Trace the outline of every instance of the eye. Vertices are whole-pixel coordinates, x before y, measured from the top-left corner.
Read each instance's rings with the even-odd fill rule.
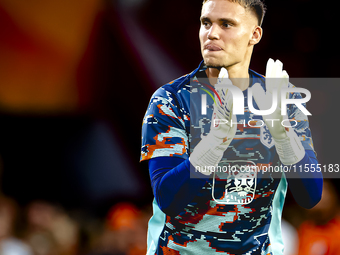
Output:
[[[210,23],[206,21],[202,21],[202,25],[207,28],[210,27]]]
[[[206,28],[208,28],[212,25],[211,24],[210,20],[206,18],[202,18],[201,21],[201,25]]]
[[[228,23],[223,23],[222,26],[226,28],[230,28],[228,27],[232,26]]]

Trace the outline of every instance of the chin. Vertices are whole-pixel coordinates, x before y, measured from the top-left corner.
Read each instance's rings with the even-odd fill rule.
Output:
[[[206,58],[204,58],[204,62],[207,67],[212,68],[220,68],[225,66],[225,62],[224,64],[223,61],[218,59]]]
[[[217,65],[205,64],[207,68],[213,68],[220,69],[224,66],[220,65]]]

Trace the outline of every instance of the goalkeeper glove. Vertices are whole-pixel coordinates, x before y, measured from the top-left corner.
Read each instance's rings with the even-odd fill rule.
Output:
[[[232,115],[233,103],[233,99],[232,94],[228,86],[234,86],[228,78],[228,73],[226,69],[222,68],[219,74],[218,81],[214,88],[219,96],[219,97],[215,94],[215,102],[211,123],[211,128],[209,134],[203,138],[197,145],[190,156],[190,162],[196,169],[200,169],[200,172],[206,175],[210,175],[212,171],[211,167],[215,167],[220,161],[225,151],[228,147],[236,133],[237,125],[237,120],[235,115]]]
[[[277,107],[274,112],[268,115],[264,115],[263,119],[268,128],[269,131],[273,137],[276,149],[282,163],[286,165],[290,165],[298,163],[305,156],[305,151],[299,138],[292,127],[285,127],[281,125],[284,119],[288,119],[287,115],[283,116],[281,114],[281,90],[284,88],[288,88],[289,77],[286,71],[282,70],[284,65],[278,59],[275,63],[273,59],[269,59],[267,63],[266,72],[266,93],[258,82],[252,88],[254,98],[260,110],[267,110],[272,104],[273,94],[277,99]]]

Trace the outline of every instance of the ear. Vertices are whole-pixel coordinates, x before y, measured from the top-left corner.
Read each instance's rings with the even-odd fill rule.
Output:
[[[255,45],[260,42],[260,39],[261,41],[263,31],[261,27],[260,26],[256,26],[253,30],[249,43],[251,45]]]

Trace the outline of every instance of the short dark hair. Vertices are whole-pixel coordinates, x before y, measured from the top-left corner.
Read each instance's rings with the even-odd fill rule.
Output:
[[[266,7],[264,3],[260,0],[228,0],[228,1],[237,3],[244,7],[245,9],[249,9],[254,12],[258,20],[258,25],[261,26],[263,22],[264,16],[266,11]],[[203,0],[203,4],[204,4],[210,0]]]

